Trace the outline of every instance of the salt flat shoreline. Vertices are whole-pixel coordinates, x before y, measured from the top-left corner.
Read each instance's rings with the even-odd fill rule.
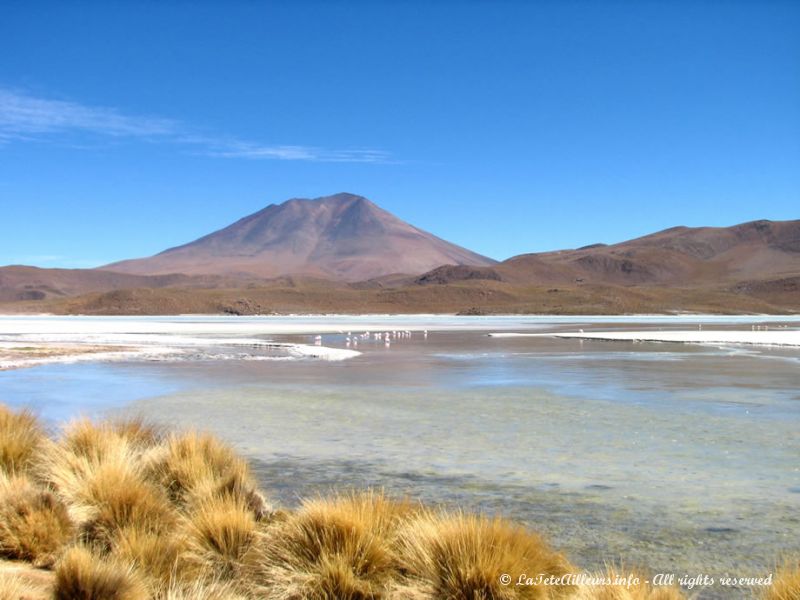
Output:
[[[360,351],[317,345],[283,343],[251,338],[194,338],[177,336],[121,334],[104,336],[76,335],[64,334],[20,336],[23,341],[7,341],[11,336],[0,335],[0,371],[58,363],[71,363],[93,361],[115,362],[129,360],[161,360],[180,359],[204,347],[232,350],[247,348],[246,352],[234,356],[243,360],[277,360],[310,359],[329,361],[346,360],[360,355]],[[253,349],[270,352],[269,355],[250,353]]]
[[[78,362],[92,360],[117,360],[136,357],[137,353],[134,349],[123,346],[96,345],[76,343],[72,344],[34,344],[26,342],[0,342],[0,371],[21,368],[31,367],[46,364],[62,362]]]
[[[644,342],[669,343],[681,343],[711,345],[727,344],[744,345],[800,347],[800,330],[754,330],[738,331],[734,330],[658,331],[608,331],[529,333],[501,332],[489,333],[489,337],[502,338],[525,337],[552,337],[566,339],[609,341]]]
[[[756,315],[739,316],[719,315],[557,316],[505,315],[501,316],[413,315],[377,314],[373,315],[308,315],[249,317],[218,316],[134,317],[100,316],[0,315],[0,370],[38,366],[43,364],[94,361],[157,360],[185,359],[205,348],[213,348],[217,358],[249,360],[290,360],[294,359],[345,360],[361,355],[356,349],[344,348],[344,335],[406,330],[416,335],[428,330],[438,332],[483,331],[494,337],[551,337],[622,341],[675,342],[705,344],[743,344],[769,346],[800,346],[800,317]],[[681,326],[686,330],[583,331],[583,327],[604,325]],[[313,344],[297,340],[287,343],[274,341],[271,336],[312,336],[322,337]],[[771,329],[778,323],[796,325],[798,329]],[[723,327],[739,326],[748,330],[714,330]],[[567,327],[570,331],[541,331]],[[770,330],[751,330],[756,327]],[[688,330],[696,325],[699,330]]]

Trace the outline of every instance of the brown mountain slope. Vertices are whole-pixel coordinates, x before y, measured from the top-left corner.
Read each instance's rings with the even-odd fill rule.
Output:
[[[129,274],[96,269],[48,269],[17,265],[0,267],[0,302],[27,301],[76,296],[92,292],[108,292],[116,290],[139,288],[159,289],[164,288],[211,289],[224,288],[242,288],[255,284],[263,285],[265,281],[260,279],[232,278],[209,275],[190,276],[181,274],[158,275],[150,276]]]
[[[398,273],[420,274],[444,264],[491,265],[494,261],[448,242],[408,224],[360,196],[344,193],[315,199],[293,199],[278,205],[271,205],[224,228],[185,245],[170,249],[152,257],[107,264],[103,269],[136,274],[230,274],[245,273],[262,277],[271,277],[287,274],[303,274],[352,281],[358,281]]]
[[[722,313],[783,313],[800,311],[800,221],[773,222],[759,221],[726,228],[674,228],[611,246],[594,245],[574,250],[524,255],[490,266],[441,265],[419,276],[385,275],[354,283],[307,276],[286,276],[268,279],[249,276],[173,275],[144,276],[97,270],[66,270],[19,267],[0,268],[0,311],[111,314],[231,313],[252,314],[299,312],[429,312],[591,314],[692,311]]]
[[[35,267],[13,265],[0,268],[0,301],[31,300],[39,300],[49,297],[63,297],[81,294],[92,291],[102,291],[138,287],[149,287],[156,288],[174,285],[186,285],[191,278],[181,275],[174,275],[151,277],[124,274],[98,270],[68,269],[43,269]]]
[[[591,283],[621,285],[655,285],[716,286],[751,280],[778,279],[800,275],[800,220],[779,222],[756,221],[725,228],[704,227],[700,228],[677,227],[632,240],[608,246],[596,245],[575,250],[521,255],[507,260],[491,268],[503,279],[510,282],[541,283]]]

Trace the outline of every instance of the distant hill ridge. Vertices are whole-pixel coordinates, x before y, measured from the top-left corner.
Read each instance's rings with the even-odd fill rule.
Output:
[[[294,199],[271,205],[213,233],[148,258],[123,261],[95,269],[43,269],[21,266],[0,267],[0,302],[10,310],[106,314],[172,314],[184,312],[222,312],[252,314],[310,310],[324,312],[486,312],[593,313],[698,311],[713,312],[800,312],[800,221],[754,221],[729,227],[675,227],[617,244],[592,244],[576,249],[518,255],[499,263],[408,224],[363,197],[344,193],[315,199]]]
[[[575,250],[518,255],[500,263],[495,269],[505,280],[549,283],[574,281],[626,285],[716,285],[734,281],[800,275],[800,220],[775,222],[760,220],[727,227],[675,227],[614,245],[591,245]]]

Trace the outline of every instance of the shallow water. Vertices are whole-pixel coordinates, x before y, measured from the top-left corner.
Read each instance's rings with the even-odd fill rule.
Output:
[[[510,516],[546,534],[582,568],[596,568],[613,559],[678,574],[766,575],[782,552],[800,553],[800,388],[800,350],[567,340],[550,338],[488,338],[485,332],[495,328],[529,330],[630,327],[623,319],[514,319],[487,321],[449,318],[438,323],[429,317],[424,324],[432,333],[395,341],[390,348],[372,340],[358,344],[363,355],[343,362],[221,360],[211,352],[180,361],[55,365],[0,373],[0,402],[31,404],[52,420],[82,413],[97,415],[112,411],[134,411],[170,425],[207,428],[219,433],[253,459],[266,488],[283,504],[295,504],[300,496],[346,487],[376,486],[425,500]],[[313,343],[313,320],[303,334],[263,336],[283,342]],[[672,319],[636,319],[635,328],[687,326]],[[747,319],[720,319],[710,327],[751,327]],[[343,348],[344,334],[325,333],[322,344]],[[322,332],[364,323],[328,322],[318,328]],[[700,597],[731,597],[730,590],[708,589]],[[387,328],[410,326],[411,320],[393,321]]]

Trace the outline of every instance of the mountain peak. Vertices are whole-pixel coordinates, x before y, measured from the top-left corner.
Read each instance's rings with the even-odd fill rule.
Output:
[[[494,261],[448,242],[410,225],[362,196],[345,192],[316,198],[292,198],[280,204],[272,204],[226,227],[182,246],[171,248],[152,257],[115,263],[102,268],[130,273],[145,274],[181,273],[190,274],[227,274],[242,273],[269,277],[293,274],[303,274],[355,281],[397,273],[420,274],[445,264],[488,266]]]
[[[340,192],[338,193],[314,199],[317,201],[335,203],[345,203],[356,202],[372,204],[366,197],[348,192]]]

